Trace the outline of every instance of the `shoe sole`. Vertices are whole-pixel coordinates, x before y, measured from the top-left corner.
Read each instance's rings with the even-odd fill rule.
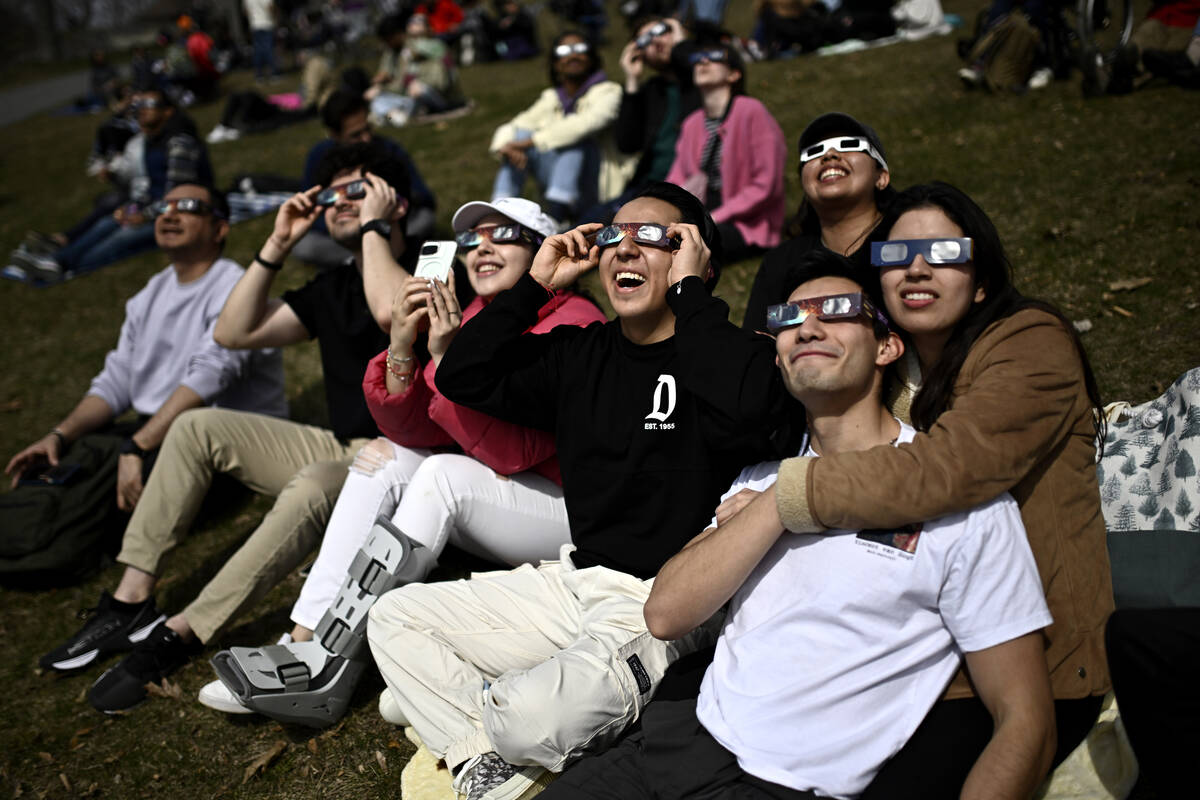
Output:
[[[78,656],[49,664],[48,668],[62,672],[68,672],[80,669],[89,665],[99,657],[101,653],[100,648],[95,648]],[[166,620],[166,614],[160,614],[157,618],[144,627],[139,628],[128,635],[127,639],[134,644],[141,642],[147,637],[156,625]],[[117,652],[118,650],[106,651],[109,652]]]

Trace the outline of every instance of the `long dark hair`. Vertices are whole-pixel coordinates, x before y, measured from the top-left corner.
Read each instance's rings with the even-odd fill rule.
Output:
[[[939,416],[948,406],[956,379],[970,350],[981,333],[995,322],[1025,309],[1037,309],[1056,317],[1073,342],[1081,363],[1087,395],[1096,411],[1097,434],[1103,439],[1102,403],[1096,380],[1082,343],[1072,324],[1057,307],[1047,302],[1023,296],[1013,285],[1011,266],[996,228],[987,215],[971,198],[954,186],[939,181],[911,187],[897,194],[879,227],[879,231],[890,231],[900,216],[909,211],[922,208],[937,208],[963,230],[963,235],[973,239],[973,261],[976,286],[984,290],[984,300],[971,305],[966,315],[956,325],[936,364],[922,378],[922,385],[913,402],[911,413],[914,427],[927,432]]]

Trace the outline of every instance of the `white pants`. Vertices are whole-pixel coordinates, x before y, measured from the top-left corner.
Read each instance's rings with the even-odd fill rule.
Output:
[[[332,603],[346,577],[350,565],[380,513],[389,517],[404,534],[439,556],[448,543],[491,561],[513,565],[554,557],[570,536],[561,486],[531,471],[503,477],[472,457],[405,448],[385,440],[376,440],[368,448],[386,442],[394,456],[380,466],[369,463],[365,448],[355,460],[335,506],[317,558],[292,610],[292,621],[312,630]]]
[[[714,641],[719,627],[712,622],[674,643],[654,639],[644,626],[643,607],[652,583],[601,566],[576,570],[570,560],[571,545],[565,545],[561,561],[477,575],[470,580],[401,587],[386,594],[369,611],[368,642],[391,695],[382,703],[410,723],[430,750],[453,767],[480,753],[495,751],[508,762],[521,765],[536,764],[557,772],[578,755],[610,745],[640,714],[672,661]]]

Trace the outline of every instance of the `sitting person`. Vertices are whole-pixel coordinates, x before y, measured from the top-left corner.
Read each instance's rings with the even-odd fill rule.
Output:
[[[756,17],[751,40],[756,44],[758,60],[766,60],[790,57],[814,51],[824,44],[824,33],[829,21],[829,12],[824,4],[818,0],[755,0]]]
[[[166,94],[157,88],[137,92],[134,101],[140,131],[126,143],[119,180],[128,188],[126,202],[110,214],[104,214],[65,246],[47,255],[13,253],[15,262],[36,277],[49,282],[61,280],[73,273],[85,272],[151,249],[155,243],[155,225],[146,212],[147,207],[182,182],[212,185],[213,174],[206,147],[196,136],[195,126],[187,116],[178,110]]]
[[[770,455],[775,425],[788,398],[774,369],[771,342],[728,323],[728,307],[710,294],[720,272],[719,233],[698,200],[673,184],[657,183],[621,209],[613,226],[585,225],[545,240],[529,271],[459,331],[438,368],[437,387],[451,401],[513,423],[554,431],[572,544],[563,546],[557,561],[475,576],[472,580],[400,587],[377,601],[369,612],[368,643],[388,687],[380,709],[393,721],[408,720],[434,755],[445,760],[468,798],[516,796],[583,751],[610,743],[639,716],[671,661],[713,641],[707,628],[672,643],[658,642],[646,632],[641,611],[653,574],[705,521],[745,455],[747,464]],[[595,267],[618,319],[585,328],[562,326],[543,334],[526,333],[549,298]]]
[[[127,302],[125,319],[116,348],[107,354],[104,367],[75,408],[47,434],[12,457],[5,468],[15,486],[24,475],[58,465],[72,455],[72,445],[85,438],[90,446],[108,449],[114,469],[106,473],[115,490],[110,495],[114,506],[129,514],[137,505],[159,447],[175,419],[187,409],[208,405],[275,416],[287,415],[281,354],[275,350],[228,350],[213,341],[213,331],[219,312],[244,270],[221,254],[228,229],[228,211],[223,196],[204,186],[185,182],[171,189],[155,208],[154,234],[158,245],[172,261]],[[106,508],[96,509],[96,528],[103,528],[112,519]],[[139,416],[135,423],[113,423],[130,408]],[[122,438],[94,437],[93,433],[116,433]]]
[[[418,13],[406,22],[401,15],[388,16],[380,22],[377,32],[385,47],[378,70],[364,96],[371,104],[371,113],[376,121],[402,127],[415,115],[440,113],[461,107],[466,102],[462,95],[452,55],[444,43],[431,35],[426,18]]]
[[[1057,739],[1055,766],[1087,736],[1110,685],[1103,647],[1104,624],[1114,605],[1095,466],[1099,394],[1086,356],[1072,325],[1053,306],[1024,297],[1015,289],[999,235],[984,211],[955,187],[937,183],[913,187],[899,194],[879,228],[888,240],[871,244],[872,263],[880,268],[885,310],[911,347],[892,394],[904,405],[902,393],[920,385],[910,407],[915,437],[906,445],[782,461],[777,482],[763,493],[758,510],[780,515],[781,526],[796,533],[897,527],[964,510],[1008,491],[1017,500],[1054,622],[1045,629],[1047,661],[1055,703]],[[863,796],[869,798],[955,797],[992,736],[993,719],[964,674],[959,674],[904,747],[883,767]]]
[[[226,410],[194,410],[178,418],[163,442],[158,462],[127,526],[118,561],[126,567],[114,593],[103,592],[94,615],[61,646],[41,658],[43,669],[67,672],[85,668],[113,653],[134,650],[92,684],[87,697],[95,708],[108,712],[131,708],[145,699],[145,683],[157,681],[189,661],[202,642],[212,641],[242,610],[252,607],[312,550],[321,536],[355,453],[379,434],[364,401],[360,382],[368,361],[387,346],[393,299],[415,266],[418,248],[409,244],[400,223],[407,205],[408,181],[403,165],[371,145],[357,144],[331,150],[323,163],[318,186],[294,196],[278,210],[274,228],[225,303],[213,333],[217,342],[231,348],[279,347],[318,338],[330,429]],[[276,503],[249,538],[183,611],[167,619],[152,597],[169,553],[186,533],[213,478],[222,471],[262,494],[277,495]],[[270,287],[293,246],[322,211],[334,238],[352,250],[354,259],[277,298],[269,298]]]
[[[773,299],[784,296],[782,283],[791,266],[813,250],[827,249],[865,263],[869,260],[868,238],[879,222],[896,190],[890,187],[890,173],[883,145],[874,129],[843,113],[831,112],[819,116],[808,124],[798,140],[800,161],[798,170],[803,197],[796,215],[788,222],[785,242],[766,253],[756,275],[747,301],[743,327],[752,330],[762,330],[766,319],[766,309]]]
[[[405,217],[406,234],[412,240],[423,240],[432,234],[436,220],[436,199],[405,148],[393,139],[375,134],[369,119],[369,105],[359,92],[340,87],[331,94],[321,107],[321,120],[329,136],[312,147],[306,157],[301,186],[306,188],[316,185],[316,171],[325,154],[339,145],[361,142],[377,142],[391,157],[404,163],[409,172],[412,205]],[[350,252],[332,240],[321,216],[292,250],[295,257],[323,268],[333,268],[350,257]]]
[[[549,69],[552,86],[542,92],[537,101],[495,131],[488,150],[502,161],[493,186],[493,199],[520,196],[527,175],[532,174],[544,193],[546,211],[562,224],[598,200],[619,194],[629,174],[630,159],[617,154],[609,130],[618,112],[621,88],[605,76],[600,55],[578,32],[560,33],[549,49]]]
[[[625,77],[618,115],[613,127],[613,137],[618,152],[637,161],[622,194],[584,211],[579,221],[609,223],[616,211],[650,183],[664,180],[675,157],[675,148],[682,120],[700,106],[699,94],[692,82],[693,68],[689,59],[696,46],[677,19],[651,15],[632,27],[630,39],[622,50],[620,63]]]
[[[530,11],[517,0],[493,0],[496,16],[488,25],[488,38],[495,58],[503,60],[521,60],[535,56],[541,51],[538,42],[536,22]]]
[[[489,560],[512,566],[552,559],[570,538],[553,434],[499,421],[448,401],[435,386],[438,363],[460,328],[528,271],[538,246],[556,231],[552,220],[530,201],[509,197],[492,204],[473,202],[461,207],[452,221],[476,299],[461,312],[450,285],[412,277],[394,300],[390,347],[371,361],[363,381],[367,403],[386,437],[375,440],[357,455],[331,517],[319,553],[291,614],[296,625],[279,647],[223,651],[213,659],[220,678],[200,691],[201,703],[236,713],[258,710],[279,720],[328,725],[342,717],[368,654],[362,646],[366,607],[386,588],[370,587],[367,576],[352,569],[352,560],[371,533],[409,556],[389,566],[391,584],[423,581],[448,543]],[[558,293],[540,312],[531,333],[543,333],[563,324],[582,326],[606,320],[594,303],[568,290]],[[263,663],[281,665],[311,662],[307,683],[294,680],[264,692]],[[419,365],[414,349],[418,326],[429,325],[429,362]],[[341,646],[342,622],[354,633],[349,647]],[[370,546],[355,561],[364,563],[383,548]],[[458,445],[463,455],[429,449]],[[375,527],[377,518],[390,520],[392,527]]]
[[[1195,0],[1154,0],[1145,18],[1135,29],[1128,43],[1110,64],[1101,54],[1089,53],[1084,62],[1083,93],[1087,96],[1102,94],[1126,94],[1142,87],[1163,70],[1163,60],[1159,54],[1164,52],[1179,53],[1191,48],[1194,55],[1188,61],[1194,69],[1200,58],[1199,45],[1192,44],[1200,27],[1200,3]],[[1145,60],[1146,51],[1153,52],[1150,61]],[[1153,65],[1158,71],[1149,70]]]
[[[964,512],[900,528],[796,534],[746,505],[776,480],[778,460],[746,467],[723,497],[710,526],[660,569],[644,610],[648,630],[662,639],[676,639],[729,605],[713,661],[704,676],[698,700],[655,701],[646,710],[641,731],[607,753],[580,762],[544,793],[544,798],[777,798],[858,797],[887,759],[909,738],[963,663],[996,724],[987,747],[973,766],[961,798],[1028,797],[1044,777],[1054,749],[1054,716],[1041,631],[1051,620],[1016,502],[1007,493]],[[816,251],[791,269],[787,302],[769,309],[783,382],[802,405],[807,435],[799,451],[813,458],[908,443],[916,433],[889,412],[883,402],[888,366],[904,354],[903,342],[879,311],[878,276],[830,251]]]
[[[665,179],[689,190],[707,205],[720,231],[726,260],[737,261],[779,244],[785,213],[784,172],[787,148],[781,126],[761,102],[744,94],[745,68],[740,55],[731,45],[722,44],[696,50],[691,56],[694,83],[701,96],[702,107],[684,119],[676,146],[676,157]]]

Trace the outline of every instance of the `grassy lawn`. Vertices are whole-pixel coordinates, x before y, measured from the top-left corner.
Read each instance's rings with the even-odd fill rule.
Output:
[[[934,179],[950,180],[972,194],[999,224],[1022,290],[1059,303],[1072,319],[1093,323],[1084,339],[1106,400],[1148,400],[1200,359],[1196,317],[1200,302],[1200,107],[1194,94],[1161,85],[1127,97],[1083,101],[1077,78],[1022,97],[964,93],[955,76],[954,36],[828,58],[751,65],[747,89],[769,106],[793,143],[807,121],[824,110],[844,110],[874,125],[883,137],[897,187]],[[373,708],[382,681],[365,679],[348,718],[332,730],[316,733],[254,717],[231,720],[194,702],[197,690],[213,676],[203,657],[174,676],[180,697],[156,697],[126,716],[103,717],[89,707],[84,694],[99,670],[68,678],[36,674],[36,659],[78,627],[74,614],[114,585],[120,569],[112,566],[81,586],[35,593],[0,590],[0,681],[0,787],[12,797],[398,797],[399,773],[412,748]],[[117,336],[125,300],[165,263],[152,253],[44,291],[0,280],[0,312],[10,345],[0,353],[0,453],[6,458],[61,420],[87,388]],[[81,174],[96,118],[39,116],[0,130],[0,246],[14,247],[27,229],[60,230],[83,216],[100,187]],[[469,67],[462,80],[479,107],[464,119],[396,132],[438,195],[442,227],[461,203],[489,196],[495,165],[485,152],[492,130],[533,99],[545,81],[544,61]],[[270,506],[264,498],[218,504],[174,556],[160,585],[159,604],[172,612],[184,606]],[[243,172],[300,173],[305,152],[322,134],[317,121],[211,148],[221,186]],[[266,643],[280,634],[301,581],[294,575],[204,656],[225,645]],[[293,412],[300,420],[321,422],[324,414],[315,346],[291,348],[286,361]],[[718,290],[739,320],[758,261],[729,267]],[[270,229],[269,216],[234,229],[226,253],[247,264]],[[312,275],[303,265],[289,264],[277,282],[279,289],[299,285]],[[749,32],[749,3],[733,3],[728,22],[739,33]],[[219,103],[190,111],[203,132],[210,130],[221,113]],[[800,200],[794,153],[789,160],[789,205]],[[1135,291],[1114,291],[1112,283],[1141,278],[1151,281]],[[610,73],[619,79],[618,43],[605,50]],[[946,7],[971,19],[979,6],[955,0]],[[258,773],[250,769],[261,755],[278,751],[278,757]],[[250,86],[247,76],[237,75],[226,88]]]

